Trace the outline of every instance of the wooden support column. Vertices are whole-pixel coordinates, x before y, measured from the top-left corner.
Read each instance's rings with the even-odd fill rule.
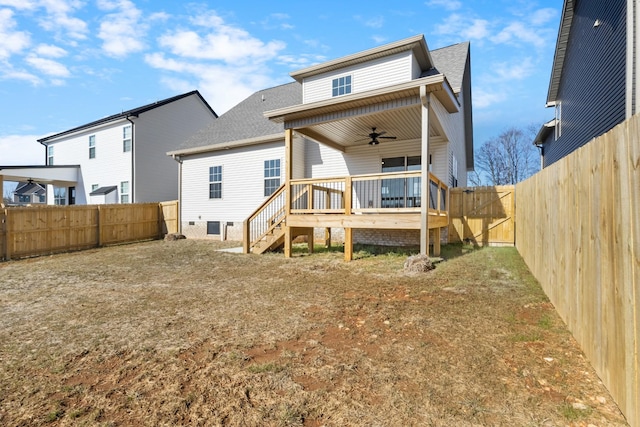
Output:
[[[308,253],[313,255],[314,251],[314,228],[309,228],[307,231]]]
[[[421,122],[421,210],[420,233],[420,253],[423,255],[428,255],[429,243],[428,213],[429,207],[429,160],[429,123],[430,95],[427,91],[427,86],[421,86],[420,91],[421,105],[422,103],[421,114],[422,119]]]
[[[441,248],[441,228],[439,227],[434,229],[434,237],[433,255],[436,256],[440,256]]]
[[[344,249],[344,257],[345,261],[351,261],[353,257],[353,243],[352,228],[345,228],[344,231],[345,236]],[[345,192],[344,196],[345,210],[345,215],[351,215],[352,205],[352,181],[351,176],[347,176],[345,180]]]
[[[325,231],[325,244],[326,248],[331,248],[331,228],[326,228]],[[329,191],[328,190],[325,194],[325,205],[327,209],[331,209],[331,195]]]
[[[292,253],[292,235],[290,227],[288,225],[288,219],[291,214],[291,204],[292,200],[291,191],[291,182],[293,171],[293,129],[285,129],[285,218],[284,227],[285,231],[284,254],[286,258],[290,258]]]

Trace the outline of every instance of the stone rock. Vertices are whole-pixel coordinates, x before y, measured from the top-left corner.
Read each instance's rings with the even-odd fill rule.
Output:
[[[170,233],[166,235],[165,234],[164,240],[167,241],[174,241],[183,239],[187,239],[186,238],[184,235],[177,233]]]
[[[435,268],[430,259],[427,255],[416,255],[408,257],[404,264],[404,270],[407,272],[411,272],[420,273],[429,271]]]

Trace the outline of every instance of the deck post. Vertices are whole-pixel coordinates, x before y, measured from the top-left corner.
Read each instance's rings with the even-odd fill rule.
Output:
[[[285,231],[284,254],[286,258],[290,258],[292,250],[292,233],[287,220],[291,214],[291,203],[292,199],[291,192],[291,182],[293,170],[293,129],[285,129],[285,218],[284,227]]]
[[[434,236],[433,255],[436,256],[440,256],[441,236],[441,229],[442,228],[438,227],[434,229]]]
[[[325,228],[325,245],[327,248],[331,248],[331,228]],[[325,194],[325,205],[327,209],[331,209],[331,195],[329,191],[328,190]]]
[[[428,211],[429,211],[429,189],[430,185],[429,178],[429,123],[430,95],[427,91],[427,87],[424,85],[420,87],[420,95],[422,107],[421,112],[421,202],[420,240],[420,253],[428,256],[429,242]]]
[[[345,261],[351,261],[353,257],[353,243],[352,228],[348,227],[344,229],[345,238],[344,247],[344,257]],[[345,211],[345,215],[351,215],[352,205],[352,179],[350,175],[345,178],[345,192],[344,197]]]

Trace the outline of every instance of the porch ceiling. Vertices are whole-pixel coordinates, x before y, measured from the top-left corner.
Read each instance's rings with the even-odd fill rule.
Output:
[[[298,133],[342,151],[349,147],[368,144],[370,140],[368,136],[374,126],[377,132],[386,132],[385,136],[395,136],[396,140],[380,139],[381,145],[404,140],[421,139],[422,109],[420,94],[421,86],[426,86],[427,92],[433,94],[450,113],[459,111],[458,101],[445,77],[440,74],[388,87],[326,100],[284,108],[279,110],[265,112],[265,117],[277,122],[284,122],[285,128],[292,129]],[[446,136],[435,114],[429,109],[429,135],[432,141],[446,140]]]
[[[76,165],[68,166],[0,166],[0,174],[4,181],[10,181],[15,182],[32,180],[41,184],[48,184],[64,186],[77,185],[80,166]]]
[[[370,140],[368,136],[374,126],[377,132],[386,132],[385,136],[395,136],[396,140],[386,139],[379,139],[380,144],[391,144],[398,141],[409,140],[417,140],[421,138],[421,109],[419,105],[406,108],[391,110],[380,113],[343,118],[328,122],[297,128],[296,132],[322,143],[338,146],[333,148],[341,149],[361,145],[367,145]],[[432,142],[446,139],[441,127],[434,114],[430,112],[430,119],[429,134]]]

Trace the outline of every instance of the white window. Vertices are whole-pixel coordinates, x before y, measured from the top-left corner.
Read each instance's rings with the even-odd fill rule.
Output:
[[[123,128],[123,152],[130,152],[132,148],[132,139],[131,137],[132,127],[133,126],[129,125]]]
[[[332,96],[334,97],[342,95],[351,94],[351,82],[352,78],[349,74],[348,76],[341,77],[339,78],[333,79],[332,84]]]
[[[264,197],[269,196],[275,192],[279,188],[280,184],[280,159],[275,159],[273,160],[268,160],[264,161]]]
[[[458,185],[458,164],[457,160],[455,156],[452,156],[452,175],[451,186],[453,187],[457,187]]]
[[[209,199],[222,199],[222,166],[214,166],[209,168]]]
[[[49,165],[53,165],[54,163],[54,147],[52,146],[48,146],[47,149],[48,158],[47,163]]]
[[[54,204],[57,205],[66,205],[67,195],[67,189],[64,187],[54,187]]]
[[[561,123],[562,109],[561,102],[558,101],[555,106],[555,140],[558,140],[561,136]]]
[[[91,135],[90,137],[89,135],[89,157],[90,159],[94,159],[96,154],[95,143],[95,135]]]
[[[120,185],[120,202],[124,204],[125,203],[129,203],[129,181],[122,181]]]
[[[92,192],[97,190],[99,188],[99,184],[92,184],[91,189]]]

